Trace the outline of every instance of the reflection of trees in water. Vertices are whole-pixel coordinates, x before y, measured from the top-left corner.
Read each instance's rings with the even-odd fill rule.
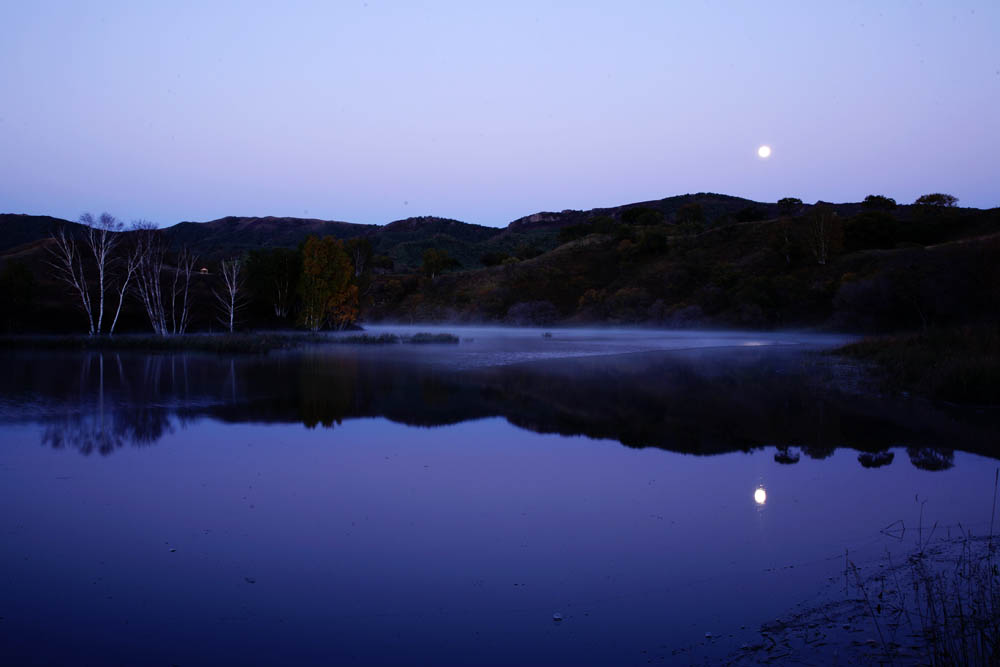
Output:
[[[140,383],[130,382],[120,355],[114,353],[108,361],[102,351],[82,355],[78,377],[78,388],[81,406],[78,410],[66,411],[64,415],[47,423],[42,433],[42,443],[53,448],[73,448],[88,456],[95,452],[106,455],[125,445],[142,446],[154,444],[167,433],[173,430],[168,410],[157,403],[156,398],[161,396],[164,359],[146,358]],[[122,392],[131,396],[138,395],[140,400],[121,401]],[[177,383],[175,374],[171,384]]]
[[[892,463],[895,456],[893,452],[887,450],[883,450],[878,452],[864,452],[858,455],[858,460],[864,468],[878,468],[886,466]]]
[[[931,447],[909,447],[907,451],[914,466],[921,469],[933,471],[947,469],[953,466],[953,452],[949,450],[942,450]],[[872,469],[888,466],[894,461],[895,453],[886,449],[875,452],[862,452],[856,457],[862,467]],[[800,462],[800,453],[793,448],[786,446],[777,446],[774,456],[775,462],[786,465],[794,464]],[[824,450],[820,452],[821,456],[813,456],[806,448],[802,448],[802,452],[813,458],[823,459],[828,457],[833,450],[828,453]]]
[[[124,444],[121,435],[108,428],[103,418],[95,419],[93,415],[76,415],[75,418],[68,416],[64,422],[48,424],[43,431],[42,443],[55,449],[72,448],[78,449],[82,454],[89,455],[96,451],[103,455],[109,454]]]
[[[59,421],[46,424],[43,431],[42,443],[53,448],[73,448],[88,456],[95,452],[106,455],[127,444],[134,446],[145,446],[154,444],[166,434],[174,430],[167,410],[154,408],[134,409],[108,408],[97,413],[71,414]]]
[[[340,359],[334,364],[318,355],[306,354],[302,356],[298,381],[299,397],[299,417],[306,428],[315,428],[319,423],[328,428],[335,424],[340,425],[345,417],[357,415],[359,411],[356,399],[358,380],[357,360],[352,358]]]
[[[930,447],[908,447],[907,452],[913,465],[920,469],[931,471],[946,470],[954,466],[954,452],[949,449],[945,449]]]
[[[800,459],[800,455],[798,452],[790,450],[790,448],[786,446],[782,447],[779,447],[774,455],[775,462],[786,465],[798,463]]]
[[[208,416],[229,422],[280,422],[331,427],[353,417],[382,417],[409,425],[436,426],[495,416],[532,431],[613,439],[631,447],[656,447],[672,451],[705,455],[775,446],[777,462],[793,463],[801,456],[823,459],[842,446],[878,454],[891,442],[909,442],[914,466],[940,470],[952,464],[951,455],[934,449],[938,442],[966,441],[973,451],[985,451],[983,432],[935,416],[933,410],[901,410],[886,402],[829,391],[802,362],[802,355],[747,351],[598,357],[460,371],[421,363],[402,363],[322,349],[258,356],[85,354],[71,357],[80,374],[60,366],[61,383],[51,382],[53,363],[24,364],[23,370],[34,373],[33,392],[65,407],[66,416],[50,422],[44,439],[47,444],[105,453],[127,444],[152,444],[184,420]],[[860,464],[875,467],[892,462],[891,453],[859,457]]]

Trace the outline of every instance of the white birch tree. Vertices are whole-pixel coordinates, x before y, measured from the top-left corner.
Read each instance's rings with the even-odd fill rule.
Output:
[[[118,295],[118,304],[108,331],[109,335],[113,335],[130,283],[137,273],[139,266],[139,251],[134,247],[127,251],[122,261],[123,265],[118,271],[116,291]]]
[[[100,335],[104,329],[105,298],[113,279],[115,259],[114,253],[119,242],[122,225],[115,217],[105,212],[96,218],[90,213],[83,214],[79,219],[83,229],[79,238],[65,227],[61,227],[50,236],[54,243],[50,247],[51,259],[49,263],[59,279],[70,287],[80,300],[81,306],[87,318],[89,335]],[[92,293],[89,275],[91,271],[91,266],[96,284],[96,293]]]
[[[94,336],[95,330],[89,291],[83,266],[83,262],[76,239],[67,231],[66,227],[61,227],[51,235],[53,245],[50,249],[51,257],[49,264],[53,269],[57,278],[69,286],[70,290],[76,294],[80,300],[82,308],[87,318],[88,335]]]
[[[808,219],[807,239],[810,250],[819,265],[826,265],[833,254],[841,248],[843,230],[839,219],[832,207],[824,202],[817,202],[810,213]]]
[[[236,322],[236,315],[245,303],[243,288],[244,277],[241,272],[243,265],[243,258],[232,258],[227,260],[223,260],[220,265],[220,273],[223,283],[222,291],[213,291],[218,303],[221,313],[218,320],[232,333]]]
[[[144,221],[136,221],[133,225],[138,263],[136,274],[136,287],[152,328],[155,334],[165,336],[169,333],[165,312],[161,279],[165,262],[166,246],[161,231],[151,223]]]
[[[171,318],[172,330],[174,334],[185,334],[190,321],[190,283],[198,257],[186,246],[182,246],[178,253],[174,270],[171,291]]]

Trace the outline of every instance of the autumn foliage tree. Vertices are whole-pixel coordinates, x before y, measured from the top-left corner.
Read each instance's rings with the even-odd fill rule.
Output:
[[[358,315],[358,287],[352,281],[354,267],[343,243],[328,236],[321,239],[315,236],[308,236],[302,248],[303,265],[299,284],[301,303],[299,323],[312,331],[317,331],[325,326],[338,330],[344,329],[355,321]]]

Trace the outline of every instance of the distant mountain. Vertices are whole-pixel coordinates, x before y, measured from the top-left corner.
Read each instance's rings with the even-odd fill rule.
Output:
[[[186,245],[208,261],[258,248],[297,247],[308,235],[331,236],[340,239],[369,237],[377,254],[389,255],[401,268],[416,268],[425,248],[436,247],[446,250],[466,268],[481,266],[481,256],[491,253],[500,255],[535,254],[553,249],[558,245],[557,230],[601,218],[620,224],[633,211],[654,211],[666,222],[672,222],[682,207],[696,204],[706,222],[719,223],[774,218],[780,214],[778,205],[713,193],[697,193],[583,211],[540,212],[514,220],[503,229],[432,216],[413,217],[381,225],[292,217],[246,217],[230,216],[206,222],[186,221],[164,228],[173,247]],[[0,214],[0,254],[20,245],[46,240],[59,225],[76,224],[59,218],[18,214]],[[860,210],[860,204],[836,204],[839,215],[851,215]]]

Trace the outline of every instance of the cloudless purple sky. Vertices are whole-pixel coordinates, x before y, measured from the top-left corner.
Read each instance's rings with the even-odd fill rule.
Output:
[[[767,201],[794,195],[804,200],[855,201],[877,192],[908,203],[924,192],[947,191],[968,206],[1000,206],[1000,3],[927,1],[731,2],[340,2],[32,2],[3,2],[0,12],[0,210],[76,218],[85,210],[106,210],[126,220],[145,217],[162,225],[234,215],[287,215],[377,223],[427,213],[495,226],[538,210],[588,209],[703,190]],[[760,144],[773,146],[771,159],[756,157]]]

